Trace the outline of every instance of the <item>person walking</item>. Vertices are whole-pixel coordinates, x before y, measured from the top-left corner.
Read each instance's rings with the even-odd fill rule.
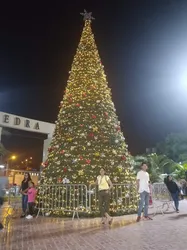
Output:
[[[109,214],[110,196],[110,192],[113,187],[113,185],[109,177],[110,176],[105,175],[105,170],[102,168],[101,167],[100,174],[99,176],[98,176],[96,181],[96,185],[98,185],[99,206],[99,209],[101,214],[102,220],[101,219],[102,224],[106,224],[107,220],[110,226],[111,225],[113,220],[113,219]]]
[[[176,212],[179,213],[179,200],[180,190],[177,184],[176,183],[175,181],[174,183],[172,176],[170,176],[168,175],[164,180],[165,185],[166,185],[168,190],[170,193],[175,205]]]
[[[137,188],[140,195],[140,200],[139,202],[138,213],[137,221],[138,223],[141,219],[141,215],[144,207],[144,215],[143,219],[146,220],[151,220],[153,219],[148,216],[148,208],[149,204],[150,190],[149,184],[150,180],[149,175],[147,171],[148,167],[146,163],[143,162],[141,165],[141,169],[137,174]]]
[[[24,218],[26,215],[27,205],[28,201],[28,197],[27,193],[29,188],[29,181],[31,181],[31,177],[29,173],[25,173],[23,181],[22,181],[20,189],[20,193],[22,194],[22,213],[21,218]]]

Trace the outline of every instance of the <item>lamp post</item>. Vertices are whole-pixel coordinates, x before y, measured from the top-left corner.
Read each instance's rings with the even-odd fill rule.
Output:
[[[6,174],[8,177],[9,166],[9,162],[15,160],[17,158],[15,157],[17,156],[13,155],[8,159],[7,163]]]

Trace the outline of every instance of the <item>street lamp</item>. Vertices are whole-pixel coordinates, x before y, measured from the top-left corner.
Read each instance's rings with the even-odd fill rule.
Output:
[[[15,160],[17,158],[15,157],[17,156],[13,155],[8,159],[7,164],[7,169],[6,170],[8,176],[9,164],[10,160]]]

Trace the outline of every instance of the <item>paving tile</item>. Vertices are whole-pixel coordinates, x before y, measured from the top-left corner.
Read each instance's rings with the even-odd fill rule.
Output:
[[[24,219],[17,218],[10,221],[7,231],[0,232],[0,250],[88,250],[120,250],[124,249],[131,250],[163,250],[168,249],[173,250],[186,249],[187,241],[186,235],[187,229],[187,201],[181,201],[180,206],[180,213],[178,214],[171,210],[166,215],[156,215],[152,221],[143,221],[139,223],[133,223],[135,216],[127,216],[115,218],[112,227],[100,225],[100,219],[89,219],[75,220],[73,221],[64,219],[45,217],[40,217],[31,221]]]

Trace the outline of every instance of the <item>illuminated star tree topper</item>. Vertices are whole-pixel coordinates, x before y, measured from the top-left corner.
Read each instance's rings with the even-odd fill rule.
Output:
[[[90,21],[95,19],[96,18],[92,17],[92,12],[88,12],[85,10],[84,9],[84,13],[80,13],[83,17],[84,22],[85,21],[88,20],[90,20]]]

